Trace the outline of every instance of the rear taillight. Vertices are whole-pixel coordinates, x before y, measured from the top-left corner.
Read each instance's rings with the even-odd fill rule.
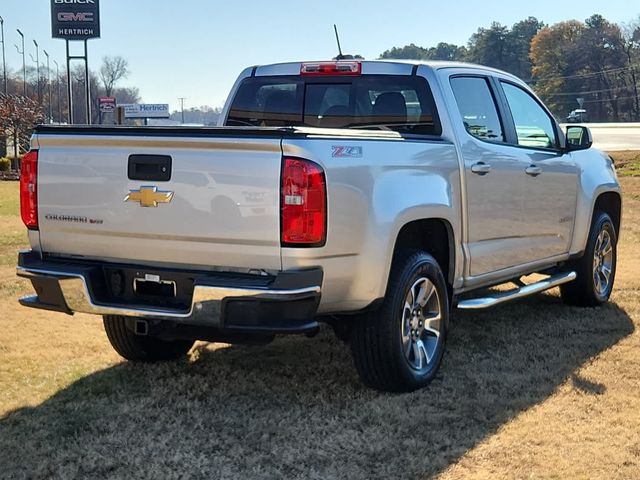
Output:
[[[281,240],[282,246],[309,246],[318,247],[324,245],[326,238],[327,211],[326,196],[326,185],[324,171],[320,166],[311,161],[297,158],[284,158],[281,185]]]
[[[303,76],[340,75],[361,75],[361,62],[351,62],[339,61],[337,62],[325,62],[303,63],[301,66],[300,74]]]
[[[20,187],[21,216],[24,223],[29,229],[38,229],[37,192],[37,174],[38,150],[32,150],[23,156],[21,164]]]

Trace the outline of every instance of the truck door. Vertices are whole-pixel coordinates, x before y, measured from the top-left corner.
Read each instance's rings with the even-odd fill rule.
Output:
[[[526,261],[535,261],[563,254],[569,251],[571,242],[575,217],[579,168],[570,154],[564,153],[560,148],[555,121],[542,105],[524,88],[505,80],[500,80],[498,84],[506,102],[508,113],[506,120],[514,138],[509,142],[516,145],[512,148],[514,156],[527,164],[520,177],[524,178],[522,211],[523,219],[519,233],[526,245]]]
[[[507,143],[507,136],[499,115],[489,77],[464,75],[451,77],[450,82],[459,113],[452,112],[452,119],[456,127],[465,172],[467,220],[467,246],[469,258],[468,276],[475,277],[524,263],[527,257],[525,244],[518,234],[522,228],[522,209],[525,169],[528,165],[525,159],[513,154],[512,148]]]

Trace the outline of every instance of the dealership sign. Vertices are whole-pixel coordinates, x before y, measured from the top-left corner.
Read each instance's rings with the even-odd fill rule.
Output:
[[[99,104],[100,112],[105,113],[107,113],[114,112],[116,107],[116,101],[115,97],[99,97]]]
[[[124,107],[125,118],[169,118],[169,104],[120,104],[119,107]]]
[[[53,38],[60,38],[68,40],[84,40],[100,37],[99,0],[51,0],[51,10],[52,32]]]

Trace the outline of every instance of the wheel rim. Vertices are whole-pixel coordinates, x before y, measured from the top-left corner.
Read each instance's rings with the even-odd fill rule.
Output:
[[[404,355],[411,368],[418,371],[428,369],[435,363],[434,359],[440,340],[442,325],[442,315],[439,294],[434,284],[427,277],[421,277],[413,283],[406,296],[402,316],[402,342]]]
[[[595,291],[599,295],[604,295],[607,291],[610,285],[613,267],[614,256],[613,247],[611,236],[607,230],[603,229],[599,234],[595,244],[593,262],[593,278]]]

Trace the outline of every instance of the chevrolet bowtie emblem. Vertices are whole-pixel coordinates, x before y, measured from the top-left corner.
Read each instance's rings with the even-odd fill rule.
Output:
[[[157,187],[153,186],[143,186],[138,190],[130,190],[129,194],[125,197],[124,202],[138,202],[143,207],[157,207],[159,203],[170,203],[175,192],[167,191],[159,191]]]

